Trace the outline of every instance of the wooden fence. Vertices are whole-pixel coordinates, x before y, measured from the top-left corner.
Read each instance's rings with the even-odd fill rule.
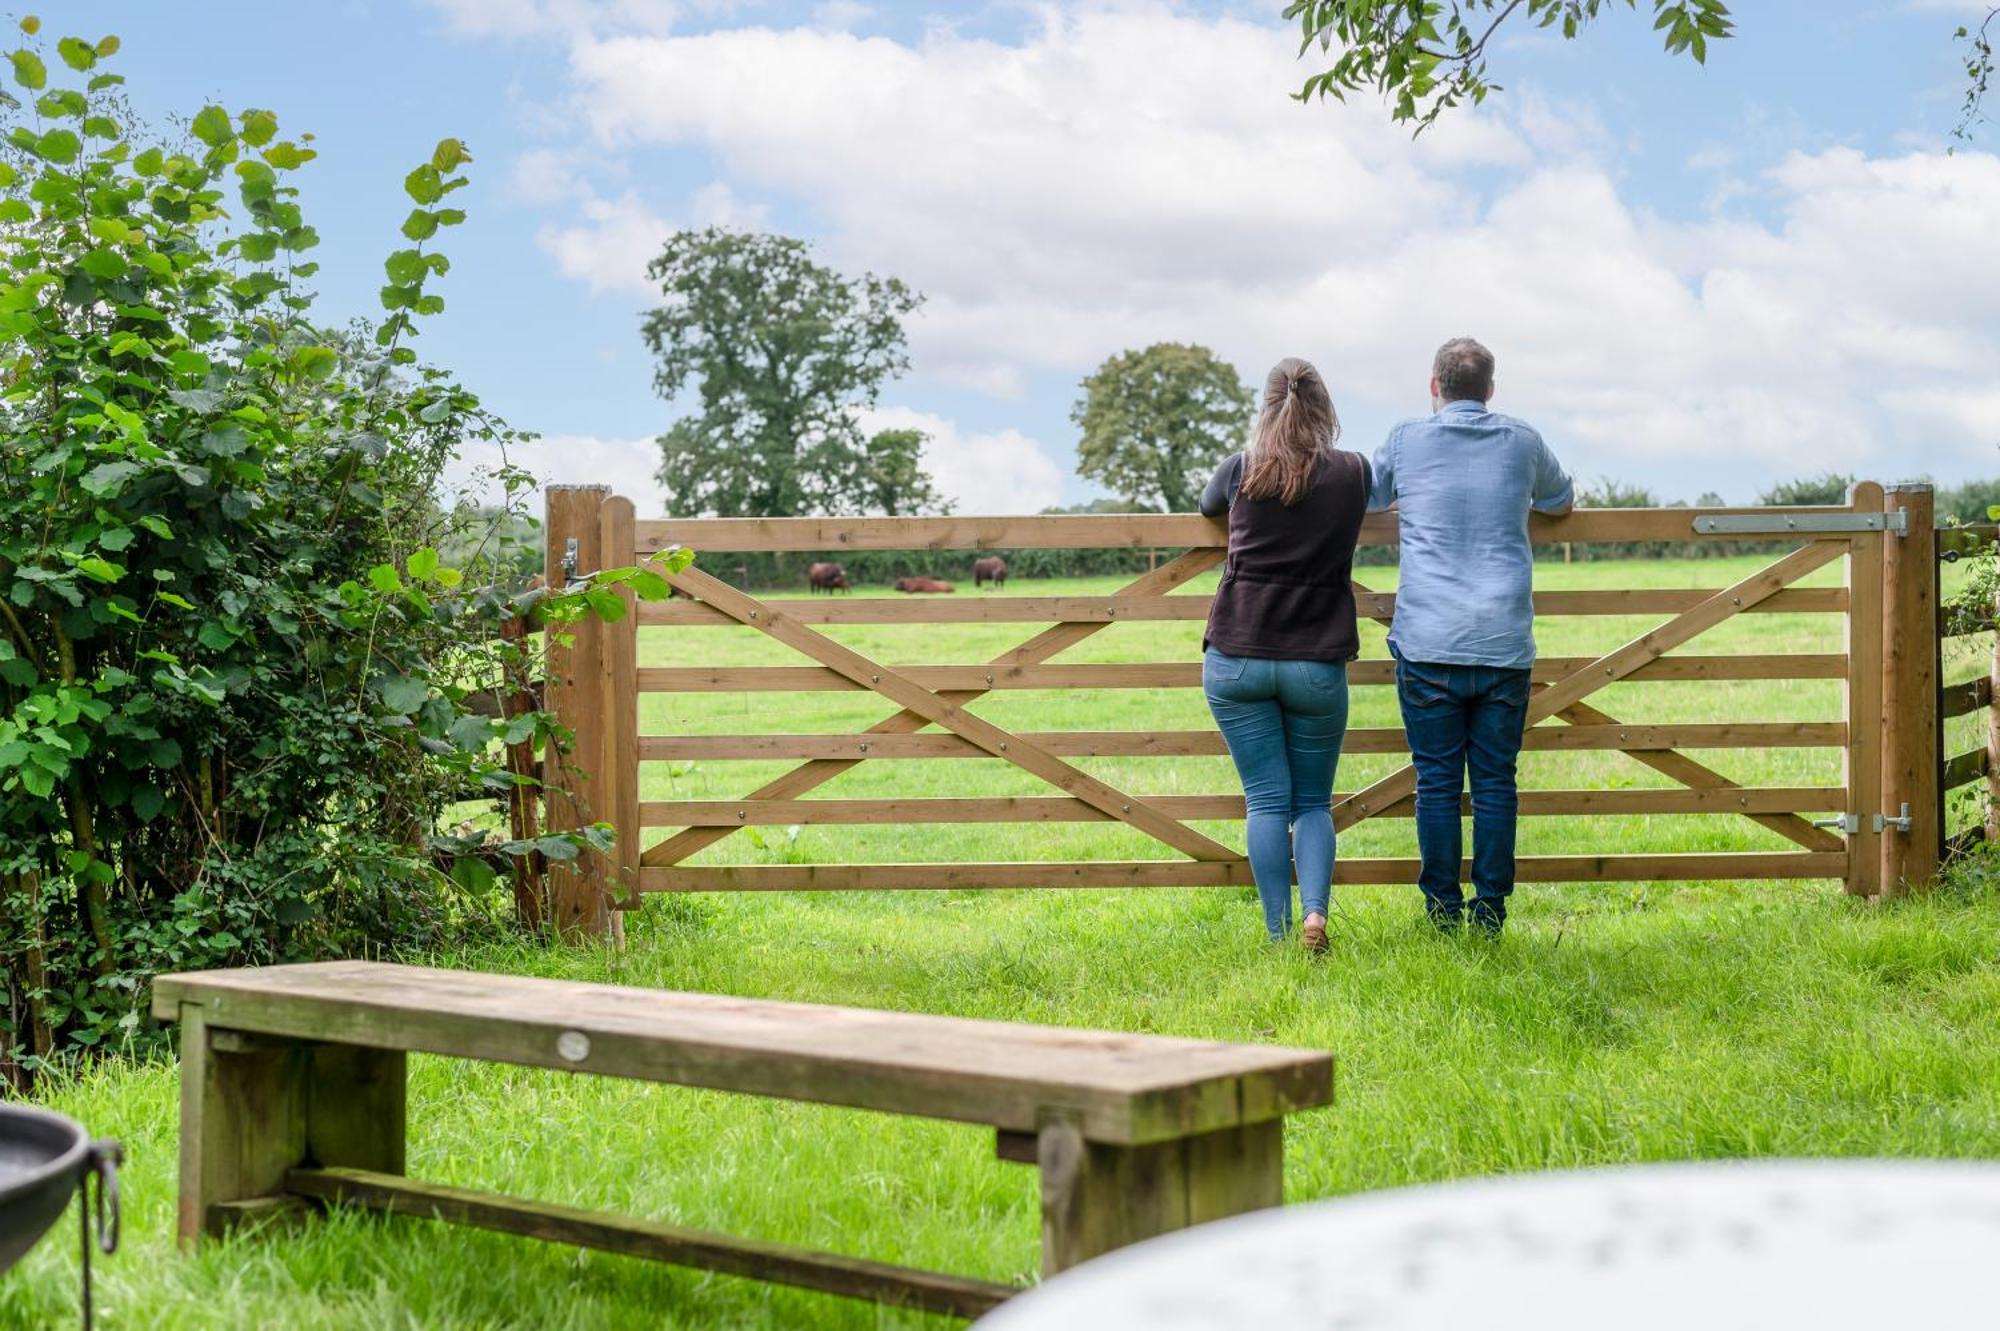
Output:
[[[631,502],[600,487],[555,487],[547,497],[551,582],[686,545],[717,569],[744,553],[907,550],[963,562],[961,552],[1042,547],[1181,550],[1110,595],[762,598],[695,568],[670,576],[680,598],[643,604],[617,622],[583,624],[552,656],[546,701],[577,737],[549,800],[551,829],[599,819],[615,825],[620,850],[611,866],[551,865],[554,918],[566,929],[611,929],[615,913],[653,892],[1237,885],[1252,882],[1245,858],[1188,822],[1242,817],[1241,792],[1161,796],[1119,787],[1075,765],[1080,758],[1223,754],[1215,729],[1043,732],[1003,729],[971,706],[993,690],[1199,689],[1200,661],[1067,662],[1061,654],[1118,622],[1202,620],[1207,597],[1172,593],[1223,562],[1224,528],[1197,515],[636,520]],[[1840,508],[1589,510],[1530,523],[1536,544],[1655,541],[1767,542],[1781,554],[1724,588],[1544,591],[1535,597],[1538,616],[1660,616],[1659,624],[1602,654],[1538,660],[1526,748],[1618,752],[1674,782],[1674,788],[1525,791],[1524,816],[1694,814],[1748,818],[1790,843],[1787,849],[1674,854],[1592,853],[1523,856],[1522,882],[1832,878],[1859,896],[1898,891],[1934,875],[1942,842],[1941,789],[1964,775],[1942,764],[1940,718],[1961,700],[1939,697],[1937,546],[1928,487],[1858,484]],[[753,825],[1119,821],[1161,844],[1157,859],[1044,862],[689,864],[697,853]],[[638,698],[645,693],[783,694],[821,690],[870,691],[886,704],[883,719],[850,734],[645,735],[638,730]],[[1834,718],[1629,725],[1592,700],[1614,682],[1839,680],[1845,704]],[[1005,760],[1052,788],[1035,797],[807,799],[813,790],[871,760],[969,758]],[[837,642],[822,625],[1036,624],[1040,627],[991,660],[902,666]],[[726,624],[750,627],[797,655],[791,664],[639,666],[641,627],[695,633]],[[1840,652],[1698,654],[1701,637],[1742,613],[1839,615],[1844,628]],[[639,796],[642,763],[684,760],[793,760],[786,773],[732,799],[645,801]],[[1684,750],[1826,747],[1842,753],[1840,784],[1783,788],[1742,786]],[[1336,827],[1411,815],[1415,773],[1408,766],[1334,801]],[[1342,858],[1337,877],[1344,883],[1414,883],[1415,858]],[[1351,730],[1345,753],[1407,753],[1401,729]],[[1355,688],[1392,686],[1392,661],[1366,658],[1349,667]],[[1362,614],[1388,623],[1395,596],[1369,588],[1356,580]],[[1379,514],[1364,525],[1363,544],[1394,544],[1395,517]],[[1807,574],[1838,562],[1839,586],[1797,586]],[[641,850],[647,828],[677,829]]]

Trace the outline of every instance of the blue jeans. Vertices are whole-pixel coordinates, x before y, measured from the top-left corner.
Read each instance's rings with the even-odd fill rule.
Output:
[[[1399,701],[1417,775],[1416,820],[1421,860],[1419,881],[1430,917],[1441,925],[1457,924],[1466,908],[1461,885],[1461,792],[1470,773],[1474,850],[1471,869],[1476,894],[1470,908],[1475,923],[1496,930],[1505,920],[1507,899],[1514,887],[1517,804],[1516,765],[1523,738],[1530,687],[1530,670],[1407,661],[1398,654],[1396,672]]]
[[[1236,657],[1209,648],[1203,662],[1203,690],[1243,783],[1247,809],[1246,832],[1248,855],[1270,935],[1279,939],[1289,930],[1294,865],[1305,915],[1328,913],[1336,838],[1328,806],[1349,711],[1345,663]]]

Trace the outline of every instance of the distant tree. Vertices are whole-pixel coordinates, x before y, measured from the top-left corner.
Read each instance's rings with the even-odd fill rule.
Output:
[[[851,489],[863,513],[889,516],[949,513],[952,504],[940,495],[930,475],[922,468],[921,455],[929,436],[917,429],[893,429],[878,432],[867,441]]]
[[[852,279],[813,261],[808,244],[790,237],[711,228],[675,233],[647,269],[666,301],[644,316],[643,337],[658,360],[654,387],[668,401],[694,381],[700,409],[673,422],[661,438],[661,480],[681,511],[728,516],[771,516],[854,513],[869,506],[883,477],[874,473],[858,413],[876,402],[882,384],[908,369],[902,321],[923,299],[897,279],[866,274]],[[898,505],[923,502],[919,496],[903,495]]]
[[[1584,508],[1652,508],[1661,506],[1658,497],[1649,489],[1640,485],[1630,484],[1608,477],[1599,477],[1596,481],[1584,488],[1578,496],[1577,506]]]
[[[2000,508],[2000,479],[1971,481],[1959,486],[1949,487],[1938,492],[1935,502],[1938,517],[1951,517],[1961,522],[1985,524],[1994,520],[1996,508]]]
[[[1201,345],[1163,343],[1115,355],[1084,380],[1071,417],[1083,432],[1078,447],[1078,474],[1138,504],[1174,511],[1192,511],[1215,464],[1242,445],[1254,397],[1232,366]]]
[[[1758,495],[1758,504],[1768,506],[1816,506],[1845,504],[1848,491],[1857,478],[1845,474],[1828,472],[1818,476],[1804,477],[1776,484]]]
[[[1125,499],[1100,497],[1078,505],[1054,505],[1046,507],[1040,511],[1042,515],[1094,515],[1143,513],[1156,511],[1143,504]]]

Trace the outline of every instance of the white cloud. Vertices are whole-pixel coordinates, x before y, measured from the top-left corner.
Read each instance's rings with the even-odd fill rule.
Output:
[[[582,221],[570,226],[547,224],[538,229],[535,243],[553,258],[561,275],[585,282],[593,292],[619,291],[649,293],[652,289],[645,275],[646,264],[658,254],[674,225],[657,214],[633,192],[628,191],[615,200],[588,197],[581,207]]]
[[[697,0],[692,5],[678,0],[428,0],[431,7],[440,12],[451,30],[464,36],[519,38],[554,33],[625,31],[666,34],[686,12],[714,12],[730,7],[715,0]]]
[[[606,484],[616,493],[633,499],[639,518],[663,516],[668,512],[667,497],[654,474],[659,464],[659,445],[651,438],[613,439],[582,435],[552,435],[509,449],[505,461],[532,474],[540,484]],[[503,462],[497,446],[476,443],[464,446],[446,480],[448,489],[492,502],[498,497],[498,488],[485,478]]]
[[[1275,24],[1198,17],[1164,4],[1044,9],[1041,27],[1013,46],[938,27],[913,44],[817,28],[743,28],[679,37],[595,28],[572,40],[573,107],[598,152],[686,148],[717,161],[722,190],[688,211],[762,218],[741,194],[796,201],[832,262],[902,275],[931,298],[910,326],[917,374],[1008,397],[1039,373],[1081,374],[1121,348],[1165,339],[1208,342],[1254,378],[1277,356],[1302,353],[1322,363],[1342,400],[1379,413],[1420,408],[1429,352],[1444,336],[1473,331],[1500,352],[1503,404],[1543,422],[1583,473],[1678,468],[1684,460],[1740,478],[1832,466],[1889,474],[1942,468],[1993,441],[1978,428],[2000,341],[2000,266],[1983,260],[2000,207],[2000,158],[1979,152],[1871,157],[1846,149],[1789,157],[1771,170],[1715,156],[1729,176],[1709,202],[1754,195],[1759,222],[1706,211],[1656,218],[1621,195],[1615,150],[1589,108],[1515,93],[1413,142],[1368,99],[1301,108],[1281,95],[1300,75],[1291,38]],[[540,235],[561,270],[600,290],[633,289],[669,224],[636,195],[586,200],[579,217]]]
[[[1032,514],[1060,501],[1065,477],[1063,467],[1036,441],[1013,429],[984,433],[962,433],[953,422],[938,415],[904,407],[884,407],[863,413],[862,427],[870,433],[886,429],[916,429],[928,435],[922,461],[942,494],[955,503],[958,512],[973,514]]]
[[[514,200],[528,204],[555,204],[582,198],[587,192],[573,164],[572,154],[554,149],[538,148],[521,153],[514,162],[507,181],[507,192]]]

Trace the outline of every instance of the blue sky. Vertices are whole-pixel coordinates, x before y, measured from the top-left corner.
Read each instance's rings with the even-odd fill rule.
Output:
[[[311,6],[210,0],[196,8],[119,0],[49,11],[50,27],[118,32],[136,105],[158,125],[210,102],[275,109],[288,132],[313,131],[322,155],[302,175],[308,211],[323,235],[322,314],[367,317],[403,210],[398,181],[441,135],[463,136],[477,155],[467,224],[449,237],[448,307],[419,344],[518,425],[550,437],[526,462],[553,480],[607,480],[659,510],[646,441],[670,420],[637,333],[645,258],[672,227],[718,221],[804,234],[840,267],[898,273],[931,297],[911,330],[914,372],[885,393],[880,420],[928,429],[934,466],[964,512],[1022,510],[1091,493],[1074,475],[1070,407],[1080,375],[1123,347],[1171,339],[1211,344],[1254,382],[1278,355],[1305,354],[1328,372],[1354,447],[1371,448],[1392,420],[1421,410],[1429,351],[1446,336],[1474,331],[1500,354],[1501,404],[1535,419],[1578,474],[1646,482],[1671,499],[1712,489],[1741,500],[1777,478],[1833,467],[1888,479],[1921,472],[1945,481],[2000,471],[1999,138],[1946,157],[1960,86],[1950,28],[1976,6],[1951,0],[1767,0],[1739,5],[1740,37],[1713,47],[1707,68],[1664,57],[1642,16],[1613,15],[1576,44],[1522,30],[1495,52],[1501,95],[1415,144],[1372,103],[1302,107],[1285,98],[1302,73],[1279,3],[875,4],[675,0],[356,0]]]

